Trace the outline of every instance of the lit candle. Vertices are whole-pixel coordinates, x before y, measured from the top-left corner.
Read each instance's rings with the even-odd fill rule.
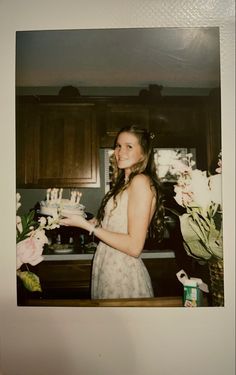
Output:
[[[59,194],[59,201],[61,201],[62,197],[63,189],[61,187]]]
[[[71,203],[75,203],[75,197],[76,193],[77,192],[73,191],[71,193]]]
[[[56,188],[55,191],[55,201],[58,202],[58,190],[60,190]]]
[[[77,192],[77,201],[75,202],[79,203],[81,198],[82,194],[81,192]]]
[[[48,202],[50,198],[50,194],[51,190],[50,188],[48,189],[47,190],[47,199],[46,197],[47,202]]]
[[[56,188],[56,203],[59,203],[59,190],[60,189]]]
[[[52,199],[55,203],[56,199],[56,188],[54,188],[52,194]]]

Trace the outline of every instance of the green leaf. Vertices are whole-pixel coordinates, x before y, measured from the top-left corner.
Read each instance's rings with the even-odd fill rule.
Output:
[[[207,231],[209,231],[205,229],[203,224],[201,220],[197,217],[195,220],[191,220],[191,218],[189,218],[189,223],[191,227],[192,227],[196,234],[198,234],[199,238],[204,242],[208,241],[207,240]]]
[[[199,240],[195,240],[187,243],[186,241],[183,242],[184,248],[188,255],[189,255],[197,259],[201,259],[208,260],[211,258],[212,254],[208,252],[206,248]]]
[[[37,275],[32,272],[28,271],[17,271],[17,276],[22,280],[24,287],[30,291],[34,292],[39,291],[37,292],[42,292],[42,290],[39,278]]]
[[[32,222],[34,218],[35,213],[33,209],[32,211],[29,212],[28,216],[27,220],[28,218],[28,222]]]
[[[21,219],[23,230],[26,228],[27,228],[27,215],[22,215]]]
[[[17,242],[19,242],[27,238],[32,230],[32,229],[29,228],[33,228],[33,230],[36,230],[39,226],[39,222],[36,222],[34,219],[35,211],[33,210],[26,214],[22,215],[21,220],[22,228],[22,232],[19,232],[18,228],[17,231]]]
[[[198,226],[194,223],[189,214],[183,214],[180,218],[180,222],[181,230],[184,241],[184,247],[187,253],[192,256],[198,258],[205,259],[209,259],[212,255],[208,248],[206,240]]]
[[[34,219],[34,218],[35,213],[33,209],[32,211],[31,211],[27,214],[22,215],[21,220],[22,218],[22,224],[23,228],[27,228],[31,226],[35,226],[33,225],[38,224]]]
[[[196,222],[195,223],[189,214],[185,214],[180,217],[180,222],[181,230],[184,241],[184,247],[187,253],[192,256],[197,258],[201,258],[206,260],[213,256],[223,259],[223,248],[222,233],[215,228],[214,224],[211,225],[209,229],[203,237],[203,232],[201,226],[200,228]]]
[[[186,242],[199,240],[199,239],[203,242],[207,241],[206,240],[206,236],[204,232],[203,233],[200,227],[195,223],[189,214],[183,214],[180,218],[180,222],[181,230],[183,237]]]

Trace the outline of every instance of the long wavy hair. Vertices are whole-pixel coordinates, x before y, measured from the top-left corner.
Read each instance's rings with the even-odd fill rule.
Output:
[[[113,197],[115,208],[117,204],[116,199],[117,195],[126,189],[130,184],[133,178],[138,174],[143,174],[149,177],[151,187],[154,188],[156,195],[156,207],[150,224],[149,229],[153,236],[160,240],[162,239],[164,231],[164,216],[163,193],[163,189],[156,172],[156,168],[152,143],[152,139],[154,138],[154,134],[149,132],[145,129],[140,128],[134,125],[128,126],[121,129],[116,136],[114,144],[114,148],[116,147],[117,141],[120,134],[125,132],[133,134],[137,138],[142,150],[143,156],[142,160],[135,164],[132,168],[128,181],[125,181],[125,173],[124,169],[119,169],[116,160],[114,153],[111,157],[111,165],[112,171],[111,184],[111,188],[102,200],[101,205],[98,211],[97,218],[98,224],[101,224],[104,217],[105,207],[109,199]]]

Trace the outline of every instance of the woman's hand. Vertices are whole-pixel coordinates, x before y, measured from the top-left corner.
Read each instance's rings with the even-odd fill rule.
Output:
[[[78,215],[68,214],[67,216],[60,219],[59,220],[59,225],[66,226],[78,227],[87,230],[89,230],[90,226],[91,226],[87,220],[83,217]]]
[[[93,219],[88,220],[88,222],[95,226],[97,226],[98,222],[96,218],[96,217],[91,218]]]

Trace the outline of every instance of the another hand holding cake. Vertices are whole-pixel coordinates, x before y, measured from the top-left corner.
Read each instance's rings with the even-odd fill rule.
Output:
[[[59,218],[59,225],[67,226],[76,227],[90,231],[90,227],[91,225],[83,216],[72,214],[67,214],[64,216],[63,214],[63,217]]]

